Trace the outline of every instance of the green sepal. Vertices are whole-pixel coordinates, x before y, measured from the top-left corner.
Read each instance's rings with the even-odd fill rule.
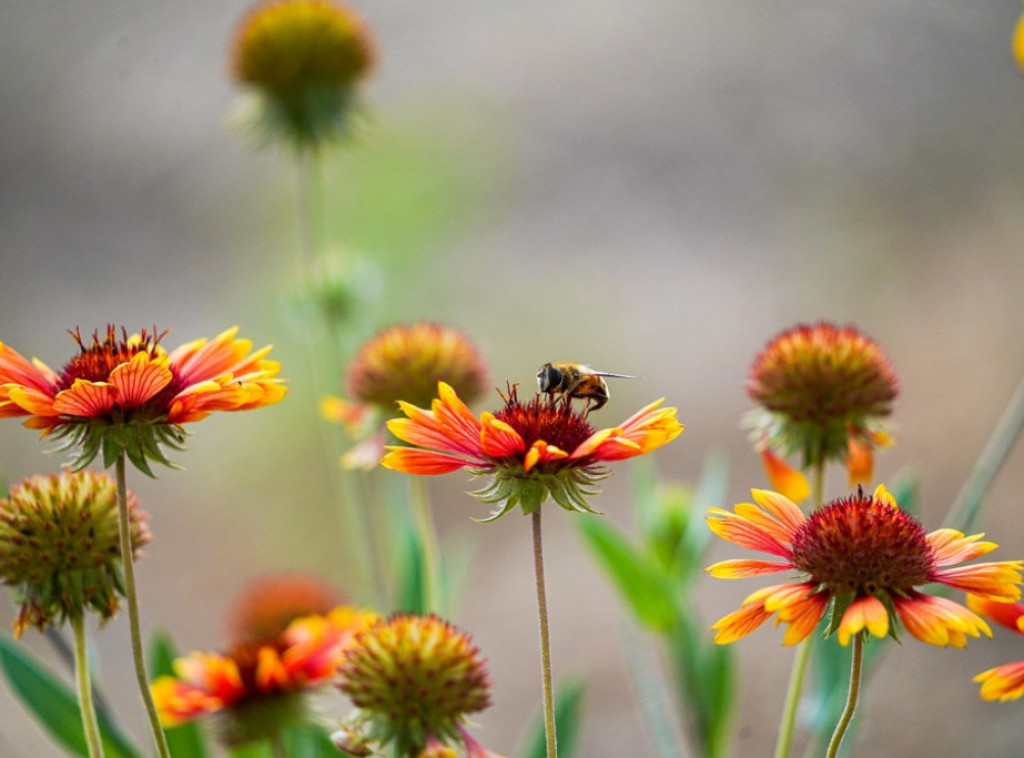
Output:
[[[828,625],[823,632],[823,638],[828,639],[839,629],[844,615],[847,610],[856,598],[856,592],[850,591],[834,595],[830,602],[830,616]]]
[[[86,420],[80,423],[70,423],[59,426],[52,435],[58,442],[52,452],[73,452],[70,464],[74,471],[82,470],[102,454],[103,466],[108,468],[114,464],[120,454],[124,453],[134,466],[146,475],[156,478],[149,463],[157,463],[172,469],[179,468],[165,456],[163,447],[179,452],[184,451],[188,433],[180,425],[168,423],[164,421],[104,423]]]

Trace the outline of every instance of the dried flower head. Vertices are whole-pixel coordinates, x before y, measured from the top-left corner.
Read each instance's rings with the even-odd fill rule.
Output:
[[[871,497],[861,492],[831,502],[808,517],[782,494],[753,489],[754,503],[737,504],[734,512],[711,508],[708,523],[715,534],[739,546],[771,553],[783,561],[726,560],[706,569],[713,577],[733,579],[782,572],[799,572],[799,581],[767,587],[748,596],[740,609],[715,623],[717,643],[727,644],[748,634],[777,612],[777,622],[789,624],[783,643],[791,646],[807,637],[831,608],[829,634],[837,631],[840,643],[846,645],[855,634],[894,635],[899,621],[915,639],[937,646],[965,647],[967,636],[991,635],[989,628],[978,615],[949,599],[920,592],[916,587],[934,582],[1003,602],[1018,600],[1023,561],[1005,561],[962,566],[958,564],[993,551],[997,544],[947,528],[927,533],[914,518],[902,510],[881,484]]]
[[[880,424],[890,414],[899,389],[897,377],[888,359],[878,344],[852,327],[836,327],[824,321],[812,326],[801,325],[776,336],[755,359],[747,384],[747,395],[761,408],[750,417],[755,443],[765,457],[766,468],[774,486],[783,481],[788,473],[780,457],[800,453],[804,468],[831,460],[844,460],[851,470],[851,484],[868,482],[871,477],[873,449],[892,442]],[[779,488],[791,494],[790,484]]]
[[[518,398],[516,386],[510,387],[501,410],[476,417],[448,384],[441,382],[429,411],[401,401],[400,406],[407,418],[388,421],[388,427],[395,437],[416,447],[391,447],[381,463],[385,467],[412,474],[435,475],[466,468],[472,474],[492,477],[488,485],[472,494],[482,502],[495,504],[497,509],[486,521],[494,520],[520,505],[525,513],[532,513],[550,496],[560,507],[576,512],[594,512],[587,503],[587,497],[597,494],[596,481],[607,475],[606,463],[649,453],[675,439],[683,430],[674,408],[660,408],[662,400],[651,403],[618,426],[595,431],[588,422],[584,412],[574,410],[569,403],[538,396],[523,404]]]
[[[269,0],[254,7],[239,24],[232,47],[232,74],[236,81],[250,88],[257,97],[254,125],[264,128],[271,137],[279,131],[300,146],[315,147],[325,139],[343,134],[358,87],[375,65],[376,55],[374,40],[365,22],[350,7],[326,0]]]
[[[332,680],[346,648],[356,635],[371,625],[377,618],[375,614],[341,606],[322,616],[316,615],[296,619],[277,637],[257,642],[242,642],[225,654],[194,653],[174,662],[175,676],[160,677],[152,685],[153,698],[165,727],[172,727],[211,714],[220,715],[220,737],[225,744],[235,746],[262,739],[272,739],[288,726],[308,720],[305,693]]]
[[[438,743],[445,745],[462,740],[462,723],[467,715],[484,710],[490,705],[489,682],[483,661],[468,635],[435,616],[397,615],[380,621],[359,635],[348,649],[339,671],[341,677],[339,687],[361,711],[359,717],[369,722],[369,738],[383,746],[393,744],[397,755],[415,755]]]
[[[24,425],[61,440],[58,450],[74,450],[72,464],[75,469],[85,468],[101,451],[104,466],[111,466],[122,451],[140,471],[152,476],[150,461],[171,466],[161,447],[183,450],[185,436],[182,425],[201,420],[214,411],[237,411],[257,408],[278,402],[287,392],[278,379],[279,363],[266,359],[270,346],[251,354],[252,342],[234,338],[238,328],[228,329],[213,340],[198,339],[169,353],[159,344],[165,333],[145,330],[133,335],[109,325],[104,335],[95,332],[90,343],[78,331],[70,332],[80,351],[56,373],[38,360],[28,361],[14,350],[0,342],[0,417],[28,416]]]
[[[344,424],[353,436],[366,438],[364,443],[357,446],[343,458],[343,465],[350,468],[376,466],[384,452],[385,435],[378,422],[397,416],[399,401],[425,406],[434,398],[439,380],[453,388],[467,402],[472,402],[482,395],[489,382],[487,366],[477,348],[462,332],[434,323],[420,322],[410,325],[398,325],[385,329],[363,344],[355,356],[347,373],[347,391],[355,402],[333,397],[326,398],[322,406],[324,418]]]
[[[48,625],[62,623],[66,618],[80,617],[90,608],[104,620],[114,616],[124,592],[120,555],[116,481],[102,472],[64,470],[61,474],[32,477],[13,487],[8,497],[0,501],[0,579],[13,588],[20,610],[14,624],[15,635],[19,637],[30,624],[41,631]],[[146,525],[146,516],[138,507],[134,493],[129,490],[128,500],[133,558],[151,538]]]
[[[315,576],[295,572],[263,577],[251,583],[237,598],[228,613],[228,624],[229,638],[233,644],[261,641],[280,637],[292,621],[305,616],[326,614],[341,603],[337,591],[325,581]]]

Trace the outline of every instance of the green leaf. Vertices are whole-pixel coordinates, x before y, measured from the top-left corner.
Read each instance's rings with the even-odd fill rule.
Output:
[[[572,758],[578,746],[582,716],[582,701],[584,689],[582,683],[576,680],[568,680],[555,686],[555,716],[558,751],[561,758]],[[545,758],[547,754],[546,747],[546,735],[543,714],[540,714],[526,749],[522,754],[524,758]]]
[[[339,749],[333,744],[327,731],[322,726],[308,724],[290,728],[285,735],[286,753],[292,758],[340,758]]]
[[[633,548],[615,527],[600,518],[581,518],[576,520],[580,532],[591,551],[619,590],[640,623],[652,629],[664,631],[670,627],[675,615],[675,608],[670,590],[664,577],[646,556]]]
[[[55,741],[75,755],[85,758],[88,754],[77,696],[72,689],[8,637],[0,635],[0,665],[13,691],[41,725],[48,731]],[[118,728],[98,713],[99,730],[106,758],[142,758],[142,754]]]
[[[427,606],[424,556],[421,541],[408,513],[410,503],[398,503],[406,513],[404,518],[396,513],[396,518],[391,518],[392,530],[392,538],[391,555],[395,557],[396,566],[394,608],[395,612],[415,614],[423,614],[429,612]]]
[[[206,740],[198,723],[190,722],[164,730],[170,752],[176,758],[207,758],[210,752]],[[177,656],[177,652],[169,635],[163,631],[157,631],[150,640],[149,655],[149,668],[153,678],[174,674],[172,663]]]
[[[273,758],[271,747],[267,742],[252,742],[233,748],[229,754],[233,758]]]

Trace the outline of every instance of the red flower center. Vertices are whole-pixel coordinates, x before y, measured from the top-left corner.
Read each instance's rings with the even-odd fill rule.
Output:
[[[61,378],[65,386],[71,386],[77,378],[93,382],[102,382],[109,379],[111,372],[118,366],[131,360],[133,356],[144,351],[155,358],[159,341],[167,332],[156,333],[155,327],[152,333],[145,329],[141,329],[139,341],[129,341],[127,332],[122,326],[122,337],[118,337],[116,329],[113,325],[108,325],[105,336],[101,341],[98,329],[93,335],[92,343],[87,345],[78,328],[70,334],[80,347],[80,354],[74,357],[63,367]]]
[[[536,441],[541,440],[562,450],[570,453],[595,432],[580,411],[575,411],[567,399],[536,396],[525,404],[518,401],[516,384],[510,388],[507,396],[503,395],[506,404],[504,408],[495,413],[495,418],[508,424],[521,436],[528,450]]]
[[[796,567],[808,573],[814,581],[825,584],[833,594],[852,592],[862,595],[874,595],[881,591],[904,591],[930,581],[935,567],[933,554],[921,525],[911,516],[889,502],[866,495],[860,489],[856,495],[835,500],[812,514],[808,522],[798,529],[793,542],[793,562]]]

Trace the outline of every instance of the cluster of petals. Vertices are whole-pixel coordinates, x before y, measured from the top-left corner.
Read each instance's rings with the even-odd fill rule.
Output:
[[[438,395],[428,411],[403,402],[398,403],[406,417],[388,421],[388,428],[395,437],[416,447],[392,446],[381,462],[383,466],[407,473],[426,475],[444,474],[468,467],[483,474],[511,466],[520,467],[527,474],[535,470],[555,470],[621,460],[648,453],[670,442],[681,433],[683,426],[677,421],[675,408],[661,408],[662,400],[652,402],[618,426],[596,431],[571,450],[563,450],[543,439],[537,439],[528,446],[520,433],[490,412],[484,412],[478,419],[447,383],[439,382]]]
[[[805,571],[794,559],[794,537],[810,520],[793,502],[781,494],[764,490],[751,490],[755,502],[737,504],[733,512],[715,508],[709,511],[708,524],[715,534],[741,547],[768,553],[782,560],[735,559],[719,562],[706,569],[713,577],[733,579],[787,572],[798,574],[797,581],[762,588],[745,599],[741,608],[719,620],[713,627],[717,644],[728,644],[750,633],[775,614],[775,624],[787,624],[783,644],[794,645],[812,634],[840,593]],[[979,615],[952,600],[924,593],[895,581],[893,586],[878,586],[869,591],[860,588],[849,601],[835,627],[840,643],[846,646],[853,636],[865,631],[879,638],[894,632],[886,600],[906,630],[919,641],[938,646],[964,647],[968,636],[991,635],[991,630]],[[930,568],[923,584],[936,583],[965,591],[997,603],[1010,603],[1020,598],[1021,560],[959,565],[995,550],[995,543],[980,540],[983,534],[968,536],[949,528],[936,530],[924,536],[925,562]],[[873,497],[905,518],[892,496],[880,484]]]
[[[1024,660],[1021,660],[991,668],[975,676],[974,681],[981,683],[980,694],[983,699],[1005,701],[1019,699],[1024,693]],[[1020,634],[1024,634],[1024,606],[1020,603],[1008,603],[996,601],[969,593],[967,601],[970,608],[1002,626]]]
[[[270,345],[253,353],[250,340],[236,339],[237,327],[225,331],[212,340],[199,339],[181,346],[168,354],[157,342],[156,336],[132,335],[119,348],[126,358],[101,379],[77,378],[71,371],[55,372],[37,359],[30,361],[0,341],[0,417],[29,416],[24,425],[42,430],[44,435],[62,425],[108,420],[114,415],[127,422],[135,412],[144,412],[146,421],[178,425],[201,420],[214,411],[233,411],[253,409],[280,401],[286,391],[277,377],[280,367],[277,362],[266,359]],[[106,346],[114,332],[110,327],[106,344],[95,339],[96,344]]]
[[[246,653],[246,658],[255,657],[255,667],[249,672],[237,653],[224,655],[197,652],[176,660],[173,665],[176,676],[159,677],[152,685],[153,697],[163,725],[173,726],[253,700],[316,687],[332,679],[355,635],[369,627],[378,618],[375,614],[341,606],[324,615],[314,615],[294,620],[277,640],[271,640]]]

